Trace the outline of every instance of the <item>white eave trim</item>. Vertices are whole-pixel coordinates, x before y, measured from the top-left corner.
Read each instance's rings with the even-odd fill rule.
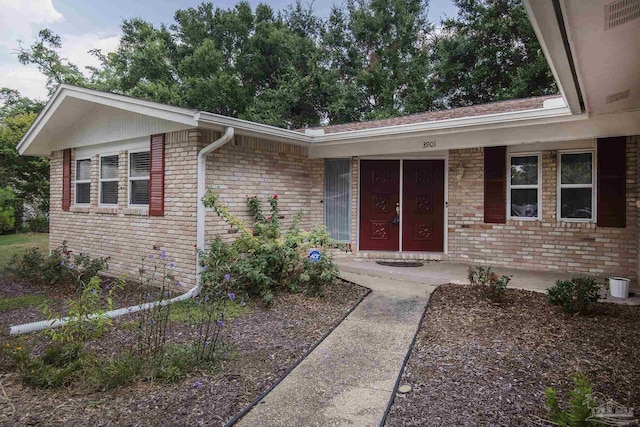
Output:
[[[479,116],[459,118],[428,122],[374,128],[327,134],[320,136],[314,136],[312,142],[327,145],[348,141],[363,140],[362,139],[411,134],[451,132],[472,127],[479,127],[487,129],[521,125],[528,125],[532,122],[540,123],[553,122],[558,119],[563,120],[573,117],[570,110],[564,103],[560,104],[554,98],[544,102],[555,101],[548,104],[548,107],[530,110],[491,114]]]
[[[289,130],[206,112],[185,109],[129,97],[66,85],[61,85],[17,146],[21,155],[34,140],[56,109],[67,96],[162,119],[195,128],[215,129],[221,131],[233,126],[237,134],[278,141],[290,144],[306,146],[344,144],[360,142],[367,140],[429,134],[450,133],[475,129],[488,129],[550,123],[561,120],[580,119],[580,116],[571,116],[571,109],[567,107],[562,98],[554,98],[544,101],[543,107],[535,109],[417,123],[373,128],[325,134],[321,128],[305,132]]]
[[[67,97],[75,98],[107,106],[183,124],[189,126],[197,127],[197,122],[194,117],[196,112],[192,110],[181,108],[125,96],[62,84],[58,88],[17,145],[18,152],[22,155],[40,132],[55,111]]]
[[[237,131],[235,133],[258,138],[262,138],[301,145],[308,144],[313,142],[313,138],[300,132],[267,125],[207,112],[196,112],[195,117],[199,127],[213,129],[223,131],[227,128],[232,127]]]
[[[568,55],[556,11],[552,0],[524,0],[524,5],[537,38],[563,98],[573,114],[582,114],[582,108],[580,104],[580,84],[574,78],[571,61]]]

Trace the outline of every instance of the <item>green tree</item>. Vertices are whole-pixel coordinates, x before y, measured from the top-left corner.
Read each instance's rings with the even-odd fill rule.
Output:
[[[40,157],[20,156],[17,151],[16,146],[37,115],[34,111],[25,111],[25,105],[34,109],[39,108],[39,102],[27,101],[24,97],[21,102],[15,102],[13,111],[6,103],[0,107],[0,111],[4,111],[0,119],[0,187],[11,189],[14,194],[13,203],[16,220],[16,228],[20,226],[25,206],[41,214],[48,212],[49,204],[49,159]]]
[[[464,106],[500,100],[558,93],[550,71],[523,6],[521,0],[453,0],[459,10],[457,17],[443,21],[440,35],[435,37],[433,44],[434,52],[434,66],[432,79],[436,108]]]

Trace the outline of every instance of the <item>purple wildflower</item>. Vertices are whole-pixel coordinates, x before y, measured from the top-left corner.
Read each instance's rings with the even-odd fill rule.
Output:
[[[231,301],[234,301],[236,297],[235,293],[232,292],[228,294],[229,297]]]
[[[195,387],[193,388],[197,388],[200,387],[201,384],[200,381],[195,381],[193,386]]]
[[[241,258],[245,259],[246,258],[246,254],[245,253],[241,253]]]
[[[246,302],[245,301],[241,301],[240,304],[242,307],[246,306]]]
[[[164,260],[167,258],[166,252],[163,249],[161,252],[160,258]]]
[[[173,270],[175,267],[175,263],[171,262],[170,264],[169,262],[169,268]]]
[[[163,294],[166,298],[167,297],[169,293],[167,292],[169,291],[164,291]]]
[[[231,280],[231,276],[228,272],[224,277],[226,281],[230,281]]]
[[[219,319],[217,323],[220,327],[224,326],[224,321],[220,320]]]
[[[110,290],[110,287],[108,283],[107,286],[106,284],[104,288],[106,291]]]
[[[148,255],[149,260],[150,259],[154,259],[154,257],[151,253],[150,255]]]
[[[204,265],[203,269],[205,272],[208,271],[209,268],[208,265]]]
[[[75,267],[76,266],[72,263],[70,264],[69,264],[68,268],[70,269],[74,269]]]
[[[93,289],[92,292],[93,294],[97,294],[97,290],[95,289]]]
[[[181,287],[184,285],[180,282],[177,282],[177,286]]]
[[[65,265],[64,261],[62,261],[58,264],[61,266],[64,266]]]

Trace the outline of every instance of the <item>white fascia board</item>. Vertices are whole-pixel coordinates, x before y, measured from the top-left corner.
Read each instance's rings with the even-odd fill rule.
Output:
[[[277,141],[284,142],[296,145],[306,145],[312,142],[313,137],[304,134],[300,132],[280,128],[273,126],[261,124],[245,120],[225,116],[207,112],[198,112],[195,116],[198,123],[198,127],[218,130],[223,131],[229,127],[233,127],[237,134]]]
[[[524,0],[524,5],[528,16],[546,59],[561,93],[572,113],[577,114],[581,113],[580,98],[578,92],[579,82],[575,81],[571,69],[571,65],[565,47],[564,42],[552,0]]]
[[[329,145],[323,144],[311,145],[309,154],[310,158],[336,158],[421,152],[426,155],[436,151],[502,145],[512,145],[581,140],[593,138],[633,135],[640,134],[640,109],[629,112],[601,115],[590,117],[586,114],[568,116],[554,121],[539,121],[535,123],[521,123],[516,127],[492,127],[459,129],[451,129],[447,132],[424,134],[399,135],[395,138],[377,138],[350,144]]]
[[[519,126],[527,124],[532,121],[541,122],[550,122],[556,120],[564,120],[571,117],[571,111],[563,104],[550,107],[531,110],[492,114],[480,116],[442,120],[438,121],[409,124],[350,131],[318,136],[314,136],[312,142],[324,145],[333,145],[347,142],[357,142],[374,138],[383,138],[396,137],[402,135],[412,135],[421,134],[425,135],[446,132],[459,132],[467,128],[497,128]]]
[[[145,115],[153,116],[158,118],[191,126],[196,127],[198,123],[195,119],[196,111],[138,99],[69,85],[61,84],[54,93],[44,108],[36,118],[17,146],[18,153],[23,155],[29,146],[38,135],[59,106],[67,97],[71,97]]]

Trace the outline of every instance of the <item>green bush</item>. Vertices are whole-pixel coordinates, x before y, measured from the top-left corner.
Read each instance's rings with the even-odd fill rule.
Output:
[[[0,234],[5,234],[14,231],[16,222],[15,211],[15,207],[16,199],[13,190],[9,186],[5,187],[0,187]]]
[[[574,313],[586,314],[592,311],[599,298],[600,286],[593,278],[586,277],[580,278],[573,278],[569,281],[558,280],[555,285],[547,290],[547,300],[550,305],[558,305],[567,313],[573,314]]]
[[[112,319],[103,314],[113,309],[113,303],[112,296],[116,291],[124,286],[124,280],[119,280],[105,286],[106,290],[104,295],[100,279],[95,275],[84,287],[79,297],[71,298],[66,301],[69,308],[66,316],[68,320],[66,324],[57,328],[46,330],[53,342],[69,343],[80,342],[100,337],[108,326],[112,323]],[[43,312],[51,321],[63,316],[47,308]]]
[[[198,254],[204,269],[202,280],[205,293],[225,292],[233,287],[251,296],[259,297],[267,305],[271,303],[276,292],[281,288],[295,293],[302,287],[311,295],[323,295],[325,286],[335,281],[338,275],[337,268],[330,253],[331,248],[346,248],[346,246],[331,239],[325,229],[315,228],[310,231],[301,230],[300,225],[302,213],[296,213],[291,226],[283,232],[280,223],[280,213],[277,194],[268,198],[269,214],[265,215],[262,210],[261,203],[257,196],[247,198],[247,206],[255,221],[251,230],[244,222],[230,214],[228,208],[221,203],[214,194],[208,192],[202,203],[211,208],[233,228],[240,231],[240,237],[231,244],[224,243],[218,238],[212,241],[208,252]],[[322,252],[322,259],[315,264],[308,259],[309,251],[315,247]]]
[[[8,274],[16,278],[30,281],[37,284],[58,286],[65,285],[75,289],[81,289],[89,280],[108,268],[108,258],[97,257],[93,258],[83,253],[75,254],[69,250],[65,241],[61,246],[55,249],[48,255],[43,254],[38,248],[28,248],[21,257],[15,257],[7,270]]]
[[[24,227],[28,232],[39,233],[49,233],[49,220],[47,216],[43,214],[39,214],[29,218],[25,222]]]
[[[76,343],[63,345],[55,344],[47,348],[41,357],[32,358],[26,348],[20,352],[20,358],[14,357],[14,361],[23,371],[25,382],[37,388],[46,389],[70,385],[75,379],[79,377],[84,365],[82,349],[81,345]]]
[[[94,361],[89,371],[88,376],[89,380],[97,387],[107,389],[112,389],[133,383],[143,373],[144,367],[144,361],[133,352],[128,352],[119,357],[111,358],[105,361],[99,360]]]
[[[587,420],[592,414],[592,409],[596,407],[597,403],[592,395],[592,388],[585,376],[579,373],[572,377],[576,387],[572,391],[567,410],[561,408],[557,398],[557,392],[551,388],[547,388],[546,393],[545,405],[549,411],[550,419],[551,422],[561,427],[586,427],[599,425],[599,423]]]
[[[499,276],[495,273],[491,271],[491,267],[484,268],[480,266],[468,268],[467,276],[470,283],[478,288],[483,296],[494,302],[500,302],[503,298],[507,288],[508,284],[511,280],[511,276]]]
[[[172,345],[167,347],[165,353],[156,357],[151,361],[152,371],[152,377],[154,381],[166,383],[175,383],[180,381],[185,378],[188,372],[198,365],[197,356],[197,352],[195,348],[191,346],[184,346]]]

